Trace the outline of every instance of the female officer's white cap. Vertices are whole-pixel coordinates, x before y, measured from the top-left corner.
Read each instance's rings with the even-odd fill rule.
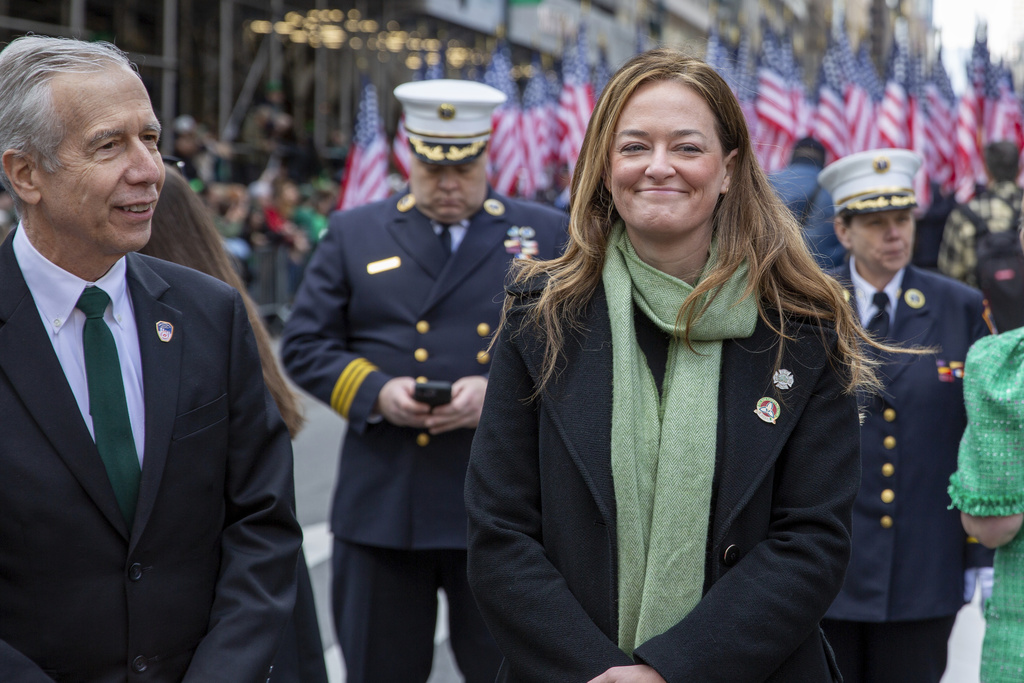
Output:
[[[818,176],[819,185],[831,194],[834,200],[836,214],[857,214],[917,207],[916,197],[913,187],[913,178],[922,163],[922,158],[915,152],[903,149],[876,149],[853,154],[842,158],[825,167]]]
[[[507,98],[500,90],[487,85],[471,81],[444,79],[435,79],[401,84],[394,91],[395,97],[402,103],[405,115],[405,126],[414,155],[422,161],[435,164],[457,164],[470,162],[482,153],[491,134],[491,122],[494,109],[504,103]]]

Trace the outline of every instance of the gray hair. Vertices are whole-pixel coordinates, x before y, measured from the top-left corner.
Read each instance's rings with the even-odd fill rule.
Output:
[[[121,49],[107,42],[87,42],[75,39],[30,35],[16,39],[0,52],[0,154],[13,149],[21,155],[32,155],[48,173],[60,168],[58,151],[65,133],[63,118],[54,106],[50,81],[57,76],[69,73],[95,73],[114,68],[123,68],[138,75],[136,68]],[[16,210],[21,214],[21,202],[4,170],[0,164],[0,182],[13,198]]]

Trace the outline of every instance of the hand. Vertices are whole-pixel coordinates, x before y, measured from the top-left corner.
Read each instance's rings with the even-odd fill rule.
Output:
[[[623,666],[610,668],[600,675],[592,679],[587,683],[666,683],[664,678],[656,671],[651,667],[647,665],[633,665],[631,666]]]
[[[412,399],[416,381],[411,377],[395,377],[388,381],[380,390],[373,412],[380,414],[388,422],[397,426],[404,426],[422,429],[426,427],[425,420],[430,414],[430,406]]]
[[[481,376],[470,376],[459,379],[452,384],[452,399],[450,403],[435,407],[424,423],[432,435],[461,428],[475,428],[479,422],[488,380]]]
[[[1007,516],[983,516],[977,517],[961,512],[961,522],[966,532],[978,539],[981,544],[988,548],[994,549],[1009,543],[1016,535],[1021,528],[1024,517],[1024,512]]]

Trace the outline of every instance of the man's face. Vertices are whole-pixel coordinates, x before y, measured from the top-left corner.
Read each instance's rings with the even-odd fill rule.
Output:
[[[26,233],[40,252],[57,265],[88,280],[99,279],[124,253],[139,249],[148,242],[154,209],[164,180],[164,169],[158,147],[160,127],[141,79],[127,69],[113,67],[97,73],[59,75],[50,82],[55,109],[63,119],[65,134],[57,153],[62,166],[50,174],[36,164],[32,172],[34,190],[26,202]]]
[[[898,271],[909,263],[912,255],[915,224],[911,208],[852,215],[848,224],[838,217],[835,222],[836,236],[844,247],[853,255],[858,274],[878,289],[882,289]]]
[[[442,224],[451,224],[470,217],[480,209],[486,197],[487,191],[486,169],[487,157],[486,152],[467,164],[445,165],[427,164],[416,158],[412,159],[409,182],[410,189],[416,200],[416,208],[428,217]]]

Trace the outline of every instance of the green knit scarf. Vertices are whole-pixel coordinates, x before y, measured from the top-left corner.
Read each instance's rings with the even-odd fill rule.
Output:
[[[747,265],[741,266],[690,331],[692,352],[682,340],[683,325],[675,326],[679,309],[694,287],[640,261],[620,221],[612,228],[603,276],[611,323],[613,358],[613,401],[611,435],[611,458],[617,510],[619,616],[618,645],[627,653],[679,622],[701,600],[710,502],[716,451],[718,389],[722,339],[750,337],[757,322],[757,307],[752,297],[742,298],[747,278]],[[661,398],[635,333],[633,303],[663,331],[672,334]],[[710,264],[716,258],[713,244]]]

